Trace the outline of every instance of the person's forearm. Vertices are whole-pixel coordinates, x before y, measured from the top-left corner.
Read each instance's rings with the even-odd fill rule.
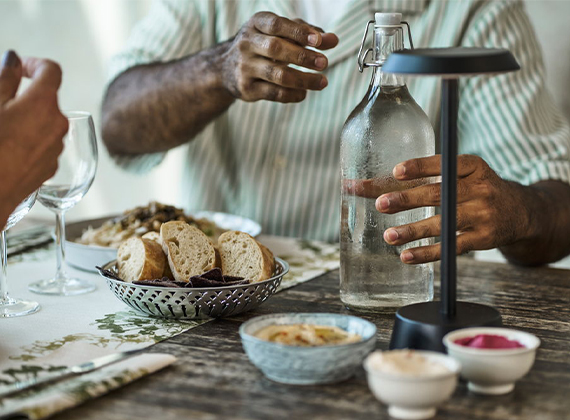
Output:
[[[135,155],[169,150],[188,141],[198,134],[208,123],[223,113],[235,99],[222,85],[219,61],[229,43],[222,43],[212,48],[182,59],[165,63],[156,63],[135,67],[118,76],[108,89],[103,104],[103,139],[110,153],[114,155]]]
[[[558,260],[570,254],[570,185],[557,181],[543,181],[528,187],[520,186],[520,192],[524,195],[525,209],[520,209],[527,214],[528,226],[527,232],[524,238],[509,245],[499,248],[508,261],[519,265],[533,266],[550,263]]]

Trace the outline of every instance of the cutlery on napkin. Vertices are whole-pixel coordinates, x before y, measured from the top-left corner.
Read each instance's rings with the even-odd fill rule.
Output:
[[[74,374],[70,377],[53,382],[50,386],[38,388],[33,387],[0,399],[0,420],[16,418],[27,418],[31,420],[43,419],[63,410],[76,406],[90,399],[98,397],[147,375],[167,367],[176,361],[175,356],[159,353],[144,353],[136,355],[137,351],[131,351],[129,355],[118,361],[108,363],[99,368],[92,369],[84,374]]]
[[[47,226],[39,226],[30,228],[14,234],[8,234],[7,241],[7,250],[8,256],[19,254],[27,250],[53,241],[53,227]]]
[[[62,380],[71,376],[87,373],[105,366],[122,360],[140,353],[142,350],[130,350],[96,358],[90,361],[67,368],[55,372],[50,374],[15,383],[0,387],[0,399],[10,395],[42,385]]]

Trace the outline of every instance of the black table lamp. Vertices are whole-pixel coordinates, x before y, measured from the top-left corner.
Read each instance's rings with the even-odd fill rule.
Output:
[[[466,302],[456,302],[456,229],[457,175],[457,123],[459,96],[458,85],[458,77],[502,73],[521,69],[509,50],[477,48],[442,48],[440,49],[419,49],[398,51],[391,54],[382,68],[383,72],[422,76],[442,76],[441,121],[442,196],[441,269],[441,294],[440,301],[426,302],[404,306],[397,311],[390,344],[390,349],[407,348],[432,350],[444,352],[442,338],[447,332],[460,328],[476,326],[502,326],[502,321],[499,312],[490,306]]]

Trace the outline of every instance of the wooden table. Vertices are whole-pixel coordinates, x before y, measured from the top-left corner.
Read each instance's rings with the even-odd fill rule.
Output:
[[[239,317],[214,321],[156,345],[150,351],[171,353],[180,360],[172,367],[60,415],[55,419],[103,419],[107,420],[148,418],[165,420],[196,419],[388,419],[386,408],[373,397],[367,386],[364,371],[359,368],[354,378],[340,384],[317,386],[287,386],[268,381],[249,361],[242,349],[238,333],[239,324],[253,316],[281,312],[347,312],[340,303],[338,289],[338,270],[275,296],[255,311]],[[527,269],[501,264],[479,262],[460,257],[458,266],[459,282],[458,294],[460,299],[490,304],[500,309],[505,325],[533,333],[542,340],[535,364],[529,375],[517,383],[514,393],[496,397],[479,396],[468,392],[465,383],[461,382],[452,398],[439,410],[436,419],[516,419],[551,420],[570,419],[570,271],[544,268]],[[387,349],[393,322],[393,314],[362,316],[378,325],[378,349]]]

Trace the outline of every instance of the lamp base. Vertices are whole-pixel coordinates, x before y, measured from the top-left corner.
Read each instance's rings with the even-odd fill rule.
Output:
[[[502,326],[502,321],[500,313],[492,307],[475,303],[461,302],[456,302],[456,316],[448,318],[441,314],[441,306],[439,301],[433,301],[409,305],[400,308],[396,313],[396,317],[389,348],[394,349],[414,349],[431,350],[445,353],[445,348],[442,341],[443,336],[449,332],[461,328],[481,326]]]

